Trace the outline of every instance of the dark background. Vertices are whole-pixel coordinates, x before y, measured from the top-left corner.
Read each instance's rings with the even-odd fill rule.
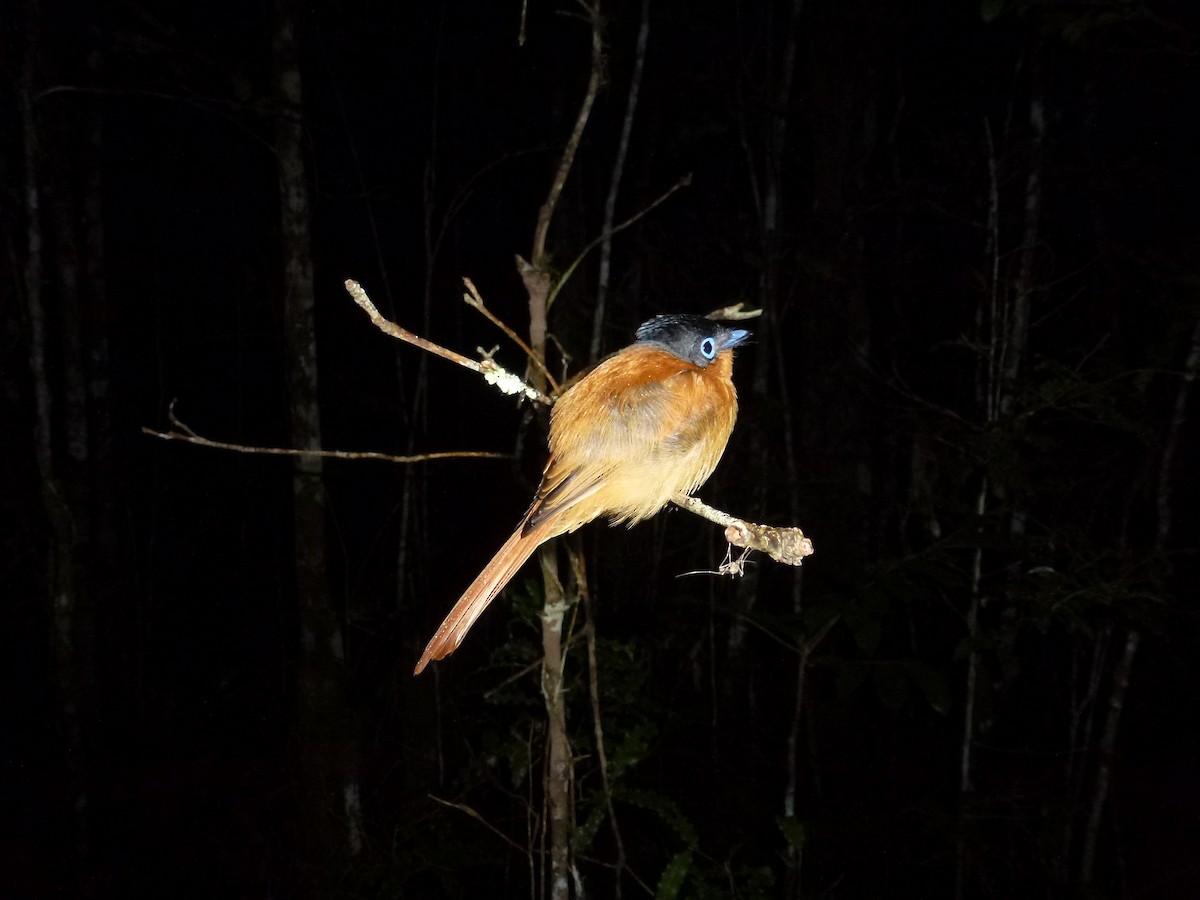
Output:
[[[743,412],[725,458],[701,496],[749,520],[803,526],[817,552],[798,572],[754,556],[743,581],[679,573],[716,567],[725,551],[719,529],[673,509],[630,531],[594,525],[581,532],[596,610],[597,682],[616,810],[628,858],[622,897],[1200,897],[1196,564],[1200,272],[1197,6],[1183,0],[777,3],[651,0],[645,66],[615,218],[628,219],[689,173],[692,182],[616,237],[602,352],[623,347],[639,322],[661,311],[703,312],[738,301],[765,310],[735,368]],[[388,317],[466,355],[500,344],[497,360],[520,371],[522,354],[460,298],[465,275],[518,333],[528,330],[527,299],[512,260],[524,253],[588,79],[590,32],[577,4],[532,0],[520,46],[521,2],[317,3],[298,9],[323,446],[394,453],[491,449],[513,458],[419,463],[327,461],[323,546],[295,546],[291,461],[160,442],[140,429],[169,427],[168,406],[202,436],[250,445],[289,446],[289,397],[272,40],[282,12],[260,2],[163,5],[33,0],[9,5],[0,24],[0,212],[5,274],[0,281],[0,895],[16,897],[527,897],[540,869],[544,715],[538,684],[540,582],[526,569],[452,657],[414,680],[411,667],[442,615],[520,517],[544,457],[540,423],[467,371],[384,337],[348,298],[340,282],[358,278]],[[606,75],[547,245],[560,274],[600,230],[633,69],[641,3],[605,5]],[[589,897],[613,895],[615,853],[597,773],[583,642],[567,656],[578,870]],[[588,362],[598,271],[594,251],[563,288],[549,321],[574,373]],[[326,600],[342,649],[314,665],[295,591],[297,557],[327,560]],[[323,718],[307,715],[313,665],[330,677]]]

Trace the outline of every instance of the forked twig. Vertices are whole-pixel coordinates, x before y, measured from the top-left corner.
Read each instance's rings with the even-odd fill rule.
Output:
[[[518,852],[524,855],[528,852],[527,848],[523,847],[498,828],[488,821],[475,809],[465,804],[444,799],[428,793],[428,798],[439,804],[462,812],[478,821],[486,828]]]
[[[560,392],[560,385],[551,374],[540,357],[536,355],[521,337],[487,308],[479,292],[469,277],[462,277],[468,293],[463,295],[463,300],[470,306],[476,309],[498,328],[524,352],[529,360],[544,374],[555,395]]]
[[[554,403],[551,399],[525,382],[518,376],[508,371],[489,358],[477,361],[428,340],[383,317],[360,284],[351,278],[344,282],[345,288],[354,300],[367,314],[375,326],[390,336],[408,343],[483,375],[486,381],[507,394],[520,395],[548,406]]]

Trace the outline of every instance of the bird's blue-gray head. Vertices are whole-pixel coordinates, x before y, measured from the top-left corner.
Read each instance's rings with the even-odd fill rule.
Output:
[[[727,328],[721,323],[698,315],[684,314],[668,314],[654,317],[640,325],[636,332],[636,342],[659,347],[701,368],[706,367],[718,357],[721,351],[732,348],[744,342],[751,335],[748,330]]]

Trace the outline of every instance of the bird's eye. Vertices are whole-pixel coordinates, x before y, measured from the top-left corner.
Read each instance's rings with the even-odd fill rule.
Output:
[[[701,354],[705,359],[710,360],[714,359],[716,354],[716,345],[715,340],[711,337],[705,337],[700,344],[700,350]]]

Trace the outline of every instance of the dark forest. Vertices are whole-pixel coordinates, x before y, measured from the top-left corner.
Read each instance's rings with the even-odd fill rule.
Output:
[[[0,897],[327,898],[1179,898],[1200,896],[1200,479],[1200,127],[1200,7],[1186,0],[698,0],[168,3],[13,0],[0,17],[0,611]],[[547,394],[625,346],[652,315],[738,309],[752,335],[732,368],[741,411],[719,466],[695,496],[746,523],[801,528],[816,550],[800,566],[728,545],[725,528],[674,504],[630,529],[598,521],[542,546],[450,656],[412,673],[436,626],[522,518],[547,461],[548,405],[499,392],[478,373],[383,331],[350,296],[356,280],[388,322],[475,362],[485,357]]]

